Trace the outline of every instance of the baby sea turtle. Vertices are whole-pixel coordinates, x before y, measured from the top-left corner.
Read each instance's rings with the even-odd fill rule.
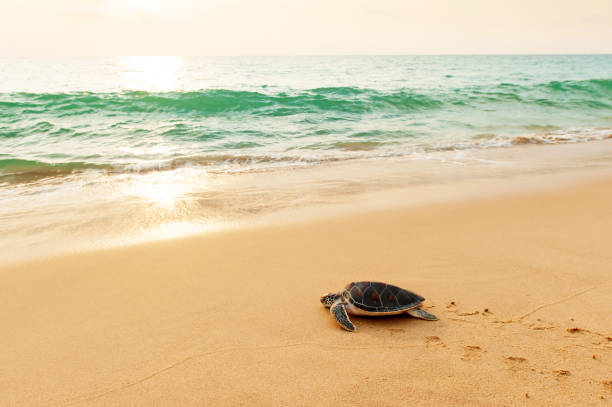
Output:
[[[343,328],[349,331],[353,331],[357,329],[350,320],[347,313],[363,316],[382,316],[406,313],[413,317],[428,320],[437,320],[437,317],[420,308],[424,298],[414,293],[396,286],[380,282],[363,281],[349,283],[342,292],[325,294],[320,300],[322,304],[329,308],[332,315]]]

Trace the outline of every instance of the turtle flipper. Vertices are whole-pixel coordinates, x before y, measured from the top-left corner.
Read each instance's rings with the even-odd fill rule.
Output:
[[[439,319],[436,316],[429,313],[419,307],[417,307],[406,311],[407,313],[413,317],[421,319],[434,321]]]
[[[356,330],[356,327],[352,323],[349,318],[345,306],[347,303],[341,300],[337,300],[330,308],[330,312],[339,324],[345,329],[352,332]]]

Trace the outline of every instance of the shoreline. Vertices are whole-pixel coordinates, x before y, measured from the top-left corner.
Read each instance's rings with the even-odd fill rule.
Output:
[[[4,239],[0,238],[0,264],[16,263],[75,252],[92,251],[222,231],[328,218],[344,215],[398,209],[447,202],[517,194],[574,185],[612,175],[612,140],[570,144],[522,146],[474,151],[439,152],[426,159],[402,158],[382,160],[360,160],[323,164],[313,167],[238,174],[209,174],[204,171],[164,172],[93,183],[82,182],[77,190],[59,193],[50,185],[49,203],[39,204],[24,191],[24,198],[5,205],[0,226],[6,231]]]
[[[612,177],[551,190],[425,205],[244,229],[0,266],[0,285],[4,304],[0,312],[6,334],[0,337],[3,371],[0,375],[0,405],[42,405],[151,405],[178,406],[196,403],[232,405],[337,405],[340,401],[354,405],[395,405],[399,404],[477,406],[506,405],[605,405],[612,397],[610,369],[612,358],[609,237],[612,226]],[[358,331],[351,335],[338,327],[318,301],[320,294],[340,289],[351,280],[381,280],[411,289],[427,298],[424,306],[441,319],[437,323],[405,318],[353,318]]]

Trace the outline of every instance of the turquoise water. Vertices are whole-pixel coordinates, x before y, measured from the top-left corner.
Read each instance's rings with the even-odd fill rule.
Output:
[[[197,58],[154,57],[93,59],[0,59],[0,183],[29,182],[37,179],[84,172],[135,173],[189,167],[214,172],[229,172],[311,165],[324,162],[361,158],[383,159],[390,156],[423,156],[438,150],[468,150],[529,143],[575,142],[606,138],[612,133],[612,55],[594,56],[454,56]]]

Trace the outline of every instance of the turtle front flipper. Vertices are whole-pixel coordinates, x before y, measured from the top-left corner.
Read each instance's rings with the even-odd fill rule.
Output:
[[[419,307],[405,311],[413,317],[421,319],[434,321],[439,319],[436,316],[429,313]]]
[[[330,312],[339,324],[345,329],[352,332],[356,330],[356,328],[350,320],[347,313],[345,306],[346,306],[346,302],[341,300],[337,300],[330,308]]]

